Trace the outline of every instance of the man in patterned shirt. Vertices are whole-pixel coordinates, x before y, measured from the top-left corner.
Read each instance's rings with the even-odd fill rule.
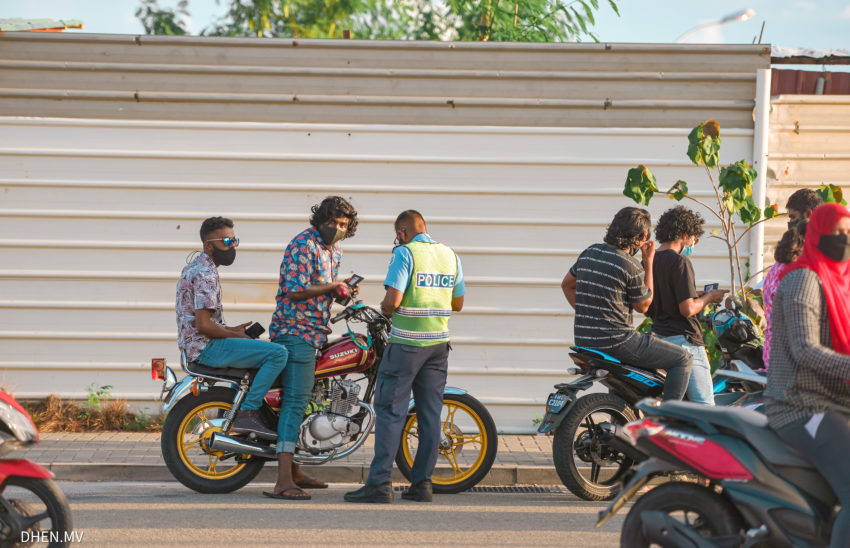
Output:
[[[298,499],[309,499],[310,495],[300,488],[304,487],[321,488],[327,485],[303,473],[298,466],[291,462],[296,447],[298,430],[311,395],[314,382],[316,351],[324,345],[331,330],[328,326],[331,306],[337,287],[347,283],[336,280],[342,255],[340,240],[354,236],[357,225],[357,212],[349,202],[338,196],[330,196],[312,208],[311,226],[295,237],[286,248],[280,270],[279,289],[276,299],[276,307],[270,326],[270,339],[288,350],[288,361],[282,376],[284,390],[280,418],[282,435],[277,441],[278,467],[278,479],[273,491],[264,494],[273,498]]]
[[[682,399],[687,389],[693,359],[685,349],[647,334],[639,333],[633,327],[632,310],[646,314],[653,300],[653,265],[655,253],[654,242],[650,240],[651,219],[648,211],[633,207],[625,207],[617,213],[607,231],[603,243],[590,246],[582,252],[563,280],[561,289],[570,304],[575,310],[574,332],[576,345],[600,350],[623,362],[647,369],[667,369],[663,399]],[[639,250],[642,254],[642,262],[632,258]]]
[[[276,438],[277,434],[261,423],[259,409],[265,396],[286,365],[287,357],[285,349],[270,342],[251,339],[244,331],[251,322],[231,327],[226,326],[222,317],[221,290],[217,267],[221,265],[228,266],[234,262],[239,239],[235,237],[232,220],[221,217],[213,217],[205,220],[199,230],[204,251],[183,269],[177,285],[176,308],[178,331],[178,345],[189,361],[197,361],[209,367],[233,367],[259,370],[232,425],[231,431],[237,433],[251,432],[268,439]]]

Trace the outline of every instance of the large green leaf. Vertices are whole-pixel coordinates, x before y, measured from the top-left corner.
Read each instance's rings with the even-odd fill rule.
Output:
[[[846,206],[847,202],[843,197],[843,192],[841,188],[832,184],[821,184],[819,189],[817,191],[825,203],[838,203]]]
[[[655,177],[648,168],[643,165],[640,165],[629,170],[625,184],[623,194],[638,203],[647,206],[654,193],[659,191],[657,186]]]
[[[752,200],[752,186],[757,174],[744,159],[737,162],[722,168],[719,179],[719,186],[724,192],[724,206],[729,212],[733,213],[742,209],[747,203],[752,202],[750,209],[751,214],[753,206],[758,212],[758,208]]]

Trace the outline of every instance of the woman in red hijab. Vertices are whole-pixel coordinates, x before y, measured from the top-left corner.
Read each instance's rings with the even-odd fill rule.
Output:
[[[781,438],[794,447],[816,467],[832,487],[839,499],[842,507],[832,530],[831,547],[850,546],[850,466],[846,463],[850,450],[850,311],[850,209],[835,203],[821,205],[813,212],[808,225],[802,254],[783,275],[774,298],[771,320],[773,332],[765,400],[769,424]]]

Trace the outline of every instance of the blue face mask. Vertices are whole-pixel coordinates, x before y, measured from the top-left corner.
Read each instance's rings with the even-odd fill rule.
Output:
[[[683,248],[681,252],[681,256],[687,257],[692,255],[694,246],[690,245]]]

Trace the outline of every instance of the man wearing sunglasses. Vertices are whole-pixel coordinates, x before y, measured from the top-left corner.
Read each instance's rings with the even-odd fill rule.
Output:
[[[259,369],[248,393],[232,425],[232,433],[252,433],[267,439],[276,439],[278,434],[264,425],[260,419],[259,410],[264,397],[286,366],[288,354],[286,348],[270,342],[251,339],[244,330],[252,322],[230,327],[225,324],[222,315],[221,290],[218,272],[218,266],[229,266],[234,262],[239,241],[235,236],[232,221],[221,216],[205,219],[199,231],[204,250],[183,269],[177,286],[176,309],[178,332],[178,345],[190,361],[197,361],[209,367]]]

